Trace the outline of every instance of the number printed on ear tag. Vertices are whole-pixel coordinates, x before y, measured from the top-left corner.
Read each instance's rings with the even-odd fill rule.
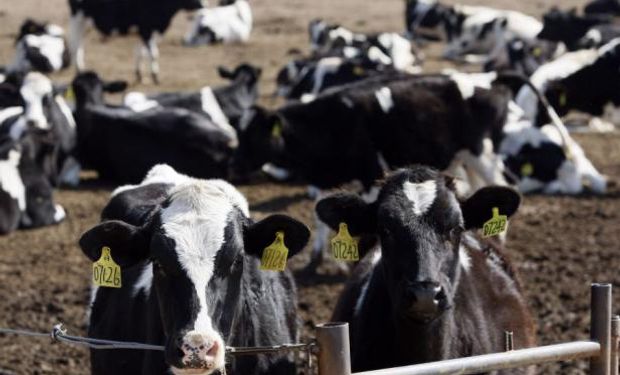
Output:
[[[121,270],[119,265],[115,263],[111,255],[111,249],[108,247],[102,247],[101,257],[93,265],[93,283],[98,286],[116,288],[121,288]]]
[[[284,232],[278,231],[276,233],[276,237],[273,243],[264,249],[261,260],[260,267],[261,270],[284,271],[287,262],[288,254],[288,249],[284,243]]]
[[[331,247],[332,253],[335,259],[347,261],[359,261],[358,239],[352,237],[348,230],[348,225],[345,223],[339,223],[339,230],[337,234],[331,241]]]
[[[499,215],[499,209],[496,207],[492,207],[492,213],[493,217],[485,223],[484,223],[482,236],[486,238],[487,237],[493,236],[501,234],[506,231],[507,225],[507,215]]]

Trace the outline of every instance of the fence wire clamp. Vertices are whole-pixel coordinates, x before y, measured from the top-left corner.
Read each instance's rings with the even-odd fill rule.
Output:
[[[52,330],[50,333],[52,344],[61,342],[60,337],[64,336],[67,334],[67,330],[64,328],[62,323],[61,323],[54,325]]]

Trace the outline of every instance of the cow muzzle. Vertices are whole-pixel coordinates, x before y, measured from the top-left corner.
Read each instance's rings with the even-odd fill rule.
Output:
[[[430,282],[411,283],[407,290],[407,295],[409,303],[406,313],[408,317],[416,321],[426,323],[434,319],[441,314],[446,304],[446,295],[443,288],[436,283]]]
[[[181,338],[175,341],[177,348],[176,353],[177,357],[172,368],[172,372],[176,375],[207,375],[223,368],[225,364],[225,347],[221,338],[216,334],[207,334],[194,331],[190,331]]]

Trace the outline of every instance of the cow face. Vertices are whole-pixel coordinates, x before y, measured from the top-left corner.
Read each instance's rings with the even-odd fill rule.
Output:
[[[340,222],[347,223],[352,235],[376,236],[381,246],[382,264],[394,318],[416,323],[429,323],[453,305],[455,292],[461,272],[469,268],[469,260],[461,249],[461,241],[466,231],[482,227],[485,222],[492,217],[492,207],[498,207],[501,214],[512,215],[517,209],[520,199],[518,194],[510,189],[502,187],[488,187],[480,190],[464,202],[458,202],[452,181],[431,168],[419,166],[397,172],[386,181],[376,202],[368,204],[358,197],[350,194],[337,194],[320,201],[316,208],[319,218],[333,228],[337,228]]]
[[[224,368],[225,346],[234,321],[243,313],[239,303],[240,293],[247,292],[252,275],[256,270],[256,265],[265,247],[272,243],[278,230],[284,232],[284,241],[289,250],[289,257],[299,252],[305,245],[309,236],[309,230],[298,221],[283,215],[273,215],[255,224],[249,217],[247,203],[241,194],[226,182],[219,180],[191,180],[178,185],[170,191],[168,198],[150,221],[141,228],[119,221],[106,221],[85,233],[80,240],[80,245],[87,256],[94,261],[99,258],[103,246],[110,246],[112,256],[123,269],[149,259],[153,268],[153,285],[159,303],[162,327],[166,337],[165,359],[175,374],[209,374]]]
[[[281,134],[283,125],[280,119],[276,114],[259,107],[253,107],[245,112],[240,123],[239,142],[239,146],[236,150],[232,162],[232,173],[235,178],[242,178],[253,172],[258,170],[262,165],[272,160],[275,156],[282,146],[282,139]]]
[[[126,90],[128,85],[126,81],[104,81],[94,72],[85,72],[77,75],[72,82],[72,87],[75,94],[77,108],[81,108],[86,104],[104,104],[104,92],[111,93],[117,93]]]
[[[52,24],[42,24],[28,19],[21,27],[16,46],[17,53],[12,66],[12,70],[26,71],[33,70],[47,73],[56,72],[69,66],[69,54],[64,37],[64,32],[59,26]]]

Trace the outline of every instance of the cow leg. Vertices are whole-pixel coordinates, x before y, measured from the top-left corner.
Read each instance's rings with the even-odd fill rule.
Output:
[[[74,15],[71,16],[69,30],[69,46],[72,59],[78,71],[82,71],[85,67],[83,43],[84,35],[86,31],[87,23],[86,17],[81,10]]]
[[[152,79],[155,84],[159,84],[159,61],[158,63],[159,56],[159,52],[157,44],[157,37],[154,33],[149,39],[146,45],[147,47],[147,52],[149,56],[150,62],[150,68]]]
[[[136,56],[135,66],[135,70],[136,82],[138,83],[142,83],[142,72],[141,74],[142,62],[143,58],[147,53],[147,49],[143,43],[142,42],[136,46],[135,54]]]

